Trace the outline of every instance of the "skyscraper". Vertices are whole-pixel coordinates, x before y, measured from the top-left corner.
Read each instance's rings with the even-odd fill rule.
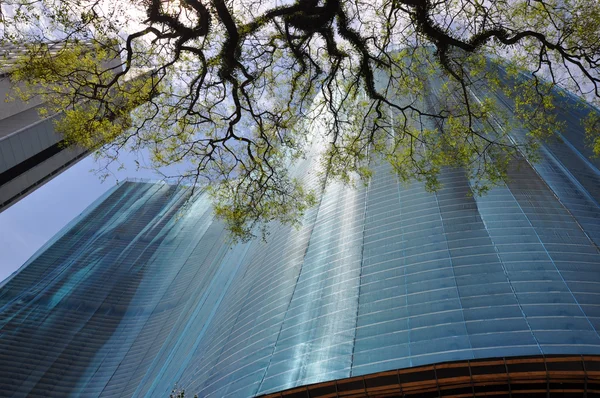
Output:
[[[10,80],[9,74],[14,68],[14,63],[23,53],[21,48],[5,45],[0,50],[0,128],[0,212],[12,205],[76,163],[88,154],[88,150],[82,147],[66,144],[61,134],[55,132],[54,125],[55,119],[62,117],[60,113],[44,117],[39,116],[39,110],[45,106],[43,99],[38,96],[26,102],[16,98],[15,83]],[[105,63],[106,69],[120,70],[121,59],[115,59]],[[47,43],[49,54],[63,49],[61,43]],[[12,99],[7,102],[7,97]]]
[[[27,103],[17,100],[6,102],[6,98],[14,87],[6,72],[6,58],[18,57],[18,49],[9,49],[5,48],[0,50],[4,55],[2,63],[4,67],[0,72],[0,97],[2,101],[0,108],[0,211],[4,210],[21,198],[27,195],[79,160],[87,154],[86,149],[73,147],[66,148],[60,135],[55,133],[53,123],[58,114],[47,118],[41,118],[38,114],[39,108],[44,106],[40,99],[35,99]]]
[[[162,184],[127,182],[111,190],[50,242],[0,289],[0,391],[9,396],[166,396],[176,386],[203,397],[270,395],[296,397],[430,394],[460,396],[565,393],[600,393],[600,222],[598,163],[583,148],[582,114],[594,110],[565,106],[577,100],[565,96],[560,116],[567,124],[561,140],[548,143],[541,150],[541,162],[532,166],[525,158],[514,162],[510,181],[484,196],[471,196],[471,183],[459,168],[441,171],[442,189],[432,194],[421,183],[401,184],[385,164],[374,164],[375,173],[366,186],[350,187],[332,182],[321,192],[318,205],[308,211],[299,230],[273,223],[268,240],[231,245],[221,224],[213,219],[209,203],[201,194],[187,206],[183,189]],[[311,185],[314,159],[310,157],[295,170]],[[498,94],[508,108],[511,102]]]

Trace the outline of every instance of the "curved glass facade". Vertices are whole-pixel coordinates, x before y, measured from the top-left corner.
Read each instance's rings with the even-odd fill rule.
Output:
[[[400,184],[385,164],[375,165],[375,173],[367,185],[353,188],[334,183],[327,186],[299,229],[272,224],[269,239],[231,246],[222,225],[214,220],[207,200],[201,196],[186,207],[181,190],[167,185],[127,182],[111,191],[44,248],[0,288],[0,391],[9,396],[167,396],[175,386],[203,397],[245,397],[270,393],[302,385],[448,361],[526,355],[581,354],[600,355],[600,222],[597,162],[580,148],[583,133],[576,116],[565,111],[569,120],[562,141],[545,145],[541,162],[533,167],[523,159],[514,163],[510,182],[483,196],[472,196],[470,182],[461,170],[447,169],[441,173],[442,190],[429,194],[421,183]],[[310,184],[317,184],[310,157],[295,170]]]

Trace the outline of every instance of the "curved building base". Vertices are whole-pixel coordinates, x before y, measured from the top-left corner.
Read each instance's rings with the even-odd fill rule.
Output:
[[[261,396],[265,398],[283,397],[287,398],[388,397],[478,397],[484,396],[505,397],[519,396],[524,397],[545,397],[549,396],[572,397],[585,397],[600,396],[600,356],[528,356],[462,361],[457,361],[377,373],[309,385]]]

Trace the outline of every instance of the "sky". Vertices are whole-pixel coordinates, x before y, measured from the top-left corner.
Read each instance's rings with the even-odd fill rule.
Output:
[[[158,179],[155,174],[147,170],[136,171],[133,165],[133,156],[129,155],[119,159],[127,165],[124,170],[114,171],[114,175],[102,182],[91,170],[98,167],[93,157],[89,156],[79,162],[9,208],[0,213],[0,282],[5,279],[26,261],[45,243],[64,227],[70,221],[81,213],[101,195],[116,184],[117,180],[121,181],[128,177]]]

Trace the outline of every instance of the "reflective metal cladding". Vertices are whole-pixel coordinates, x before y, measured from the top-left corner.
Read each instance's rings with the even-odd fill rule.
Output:
[[[600,199],[598,162],[583,149],[583,130],[578,121],[587,108],[559,110],[567,125],[561,140],[543,146],[541,162],[533,166],[523,159],[514,163],[510,182],[483,196],[472,196],[470,182],[461,170],[447,169],[441,173],[442,189],[429,194],[421,183],[400,184],[385,164],[378,165],[368,185],[354,188],[332,183],[322,193],[318,205],[307,213],[300,229],[272,224],[269,239],[231,246],[222,225],[214,219],[207,199],[201,196],[190,206],[184,206],[184,192],[169,185],[129,182],[114,188],[52,240],[0,289],[0,391],[7,396],[166,396],[176,386],[203,397],[248,397],[317,382],[454,360],[531,355],[572,354],[600,354]],[[311,184],[317,183],[309,157],[296,171]]]

